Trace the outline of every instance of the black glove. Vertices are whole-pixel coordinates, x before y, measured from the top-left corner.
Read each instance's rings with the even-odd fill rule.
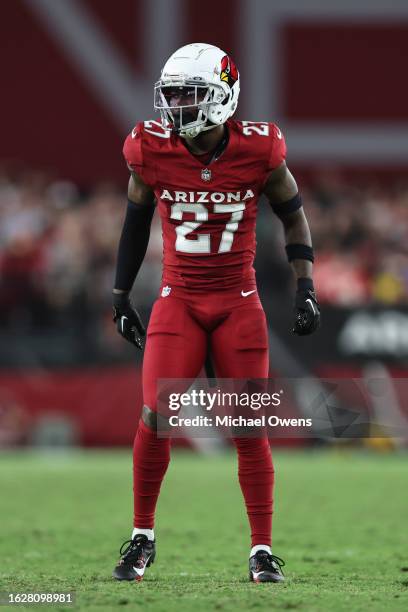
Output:
[[[312,333],[320,326],[320,309],[317,301],[315,292],[311,284],[311,288],[298,288],[295,301],[295,320],[292,332],[299,335],[307,335]]]
[[[113,293],[113,320],[116,324],[117,330],[120,335],[140,349],[143,349],[143,339],[145,335],[145,329],[139,315],[130,301],[128,293]]]

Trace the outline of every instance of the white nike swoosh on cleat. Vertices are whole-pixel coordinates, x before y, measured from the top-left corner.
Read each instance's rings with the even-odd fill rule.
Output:
[[[252,290],[247,292],[241,291],[241,295],[242,297],[246,297],[255,292],[256,292],[256,290]]]
[[[252,571],[252,575],[255,581],[262,573],[263,575],[264,571],[258,572],[256,572]]]
[[[141,577],[144,575],[147,565],[150,559],[151,555],[149,555],[146,560],[146,562],[142,568],[138,568],[134,566],[132,566],[137,575]]]

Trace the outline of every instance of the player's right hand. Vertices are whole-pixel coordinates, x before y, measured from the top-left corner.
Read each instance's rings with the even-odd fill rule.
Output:
[[[113,320],[116,324],[117,330],[121,336],[141,350],[143,349],[143,339],[146,333],[145,328],[138,313],[131,303],[128,293],[113,293]]]

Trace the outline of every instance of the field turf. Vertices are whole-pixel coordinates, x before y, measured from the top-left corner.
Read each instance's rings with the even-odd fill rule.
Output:
[[[206,458],[184,452],[175,452],[160,498],[156,529],[158,548],[156,561],[142,583],[119,583],[110,578],[120,543],[129,536],[131,519],[131,452],[82,452],[51,454],[1,454],[0,459],[0,499],[1,545],[0,590],[19,592],[49,592],[76,591],[76,606],[52,606],[53,609],[173,611],[247,610],[374,611],[408,610],[408,457],[403,455],[331,450],[308,452],[275,452],[277,478],[273,552],[285,559],[287,581],[284,585],[252,584],[247,581],[248,528],[236,475],[235,456],[230,454]],[[18,606],[20,610],[34,607]]]

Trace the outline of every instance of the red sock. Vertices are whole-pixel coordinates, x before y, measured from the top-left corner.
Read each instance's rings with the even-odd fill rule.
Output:
[[[154,525],[154,518],[156,505],[160,490],[161,484],[167,469],[170,458],[170,438],[158,438],[156,432],[151,429],[140,419],[134,442],[133,455],[133,480],[134,502],[134,526],[146,529],[153,529]]]
[[[271,535],[273,500],[274,471],[268,438],[234,438],[234,443],[237,449],[238,457],[238,473],[240,485],[244,498],[251,530],[251,545],[265,544],[271,546]]]

